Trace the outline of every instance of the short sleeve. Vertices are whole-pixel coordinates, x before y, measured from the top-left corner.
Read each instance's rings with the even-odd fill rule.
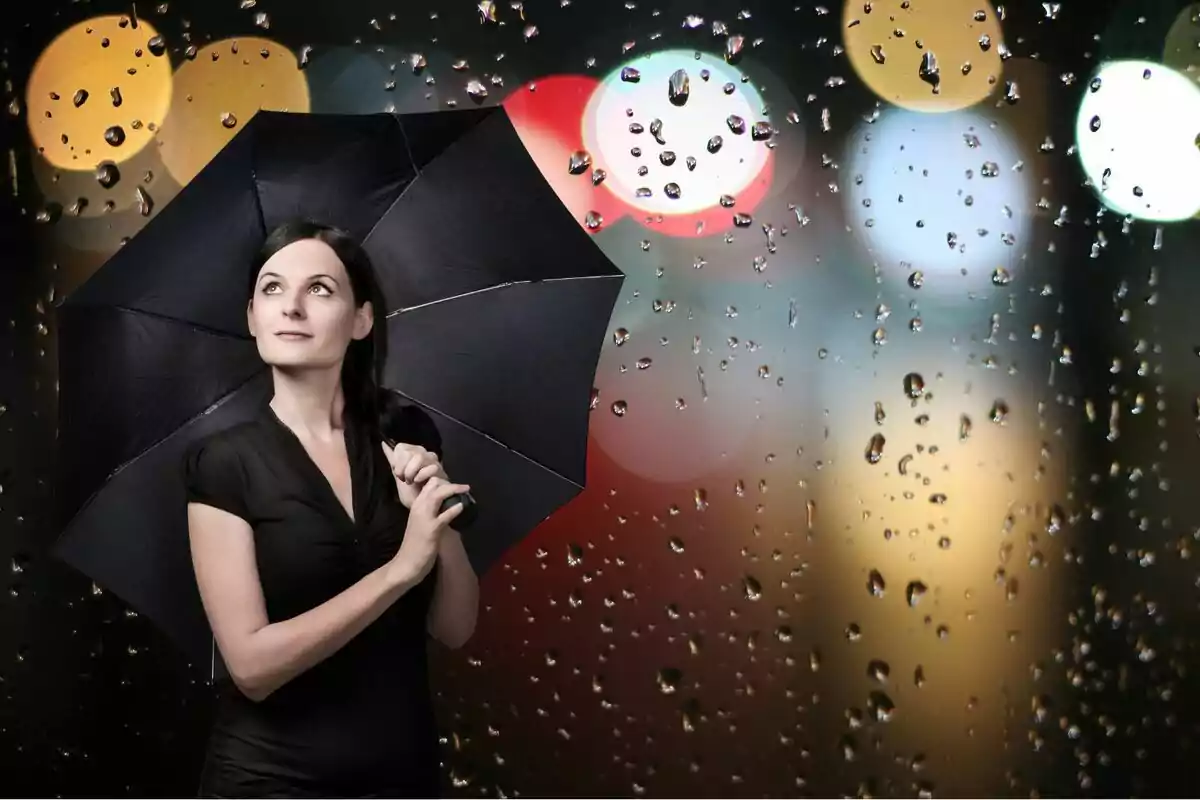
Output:
[[[250,520],[245,500],[244,472],[237,451],[228,440],[218,436],[210,436],[191,443],[185,452],[183,468],[187,501],[205,504],[222,509],[245,520]]]

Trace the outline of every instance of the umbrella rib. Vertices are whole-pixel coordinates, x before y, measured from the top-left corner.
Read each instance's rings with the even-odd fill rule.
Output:
[[[409,191],[421,179],[421,170],[413,158],[408,138],[404,128],[400,123],[397,115],[391,114],[392,118],[400,132],[410,164],[415,171],[416,175],[393,200],[372,226],[371,230],[367,233],[361,242],[365,245],[385,218],[389,215],[392,210]]]
[[[623,279],[625,275],[583,275],[533,280],[509,281],[434,300],[414,306],[400,308],[387,314],[385,319],[391,319],[405,313],[448,302],[484,293],[520,285],[527,285],[537,283],[564,282],[582,280],[611,279]]]
[[[396,393],[427,410],[434,413],[501,447],[538,468],[560,479],[582,491],[585,487],[554,469],[547,466],[479,429],[447,414],[399,390],[391,389]]]

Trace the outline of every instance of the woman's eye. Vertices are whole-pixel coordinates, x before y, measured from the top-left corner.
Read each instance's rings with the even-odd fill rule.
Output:
[[[323,290],[327,293],[332,293],[332,290],[323,284],[313,284],[313,289],[318,289],[318,288]]]

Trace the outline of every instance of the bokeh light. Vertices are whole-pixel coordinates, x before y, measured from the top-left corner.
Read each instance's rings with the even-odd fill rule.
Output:
[[[89,171],[105,160],[120,164],[141,151],[153,138],[155,129],[163,122],[172,101],[172,73],[165,43],[153,26],[142,19],[134,23],[129,17],[111,15],[95,17],[67,28],[41,53],[30,74],[26,91],[26,104],[29,129],[35,147],[49,164],[61,169]]]
[[[589,100],[599,83],[593,78],[568,75],[555,75],[528,82],[510,93],[502,104],[528,151],[549,183],[580,225],[594,233],[612,225],[625,215],[627,207],[593,178],[594,169],[602,165],[595,163],[572,170],[573,156],[584,151],[584,141],[580,121]]]
[[[1091,184],[1102,201],[1113,210],[1147,220],[1168,221],[1188,218],[1200,211],[1200,149],[1196,148],[1200,131],[1200,88],[1189,78],[1168,67],[1145,61],[1117,61],[1103,65],[1092,79],[1079,108],[1075,124],[1079,158]]]
[[[862,124],[849,139],[846,164],[850,179],[843,193],[848,221],[875,260],[884,279],[919,288],[923,295],[966,297],[967,292],[984,289],[991,283],[1007,283],[1015,272],[1024,248],[1034,194],[1024,170],[1021,146],[1004,126],[973,110],[934,115],[887,108],[873,124]]]
[[[946,111],[966,108],[985,98],[1002,76],[1003,33],[995,10],[989,0],[886,0],[882,2],[846,3],[842,11],[846,52],[855,71],[868,87],[883,100],[904,108],[921,111]]]
[[[1164,64],[1196,81],[1200,81],[1200,64],[1198,42],[1200,35],[1200,4],[1191,4],[1180,11],[1168,31],[1165,41],[1162,57]]]
[[[660,483],[680,483],[728,467],[751,443],[764,411],[764,405],[781,394],[771,369],[760,373],[762,355],[754,351],[759,331],[748,330],[728,304],[689,292],[681,282],[655,287],[653,275],[637,269],[638,281],[629,277],[613,315],[595,379],[599,395],[592,417],[591,435],[608,456],[626,471]]]
[[[608,172],[603,185],[624,203],[635,209],[638,220],[649,218],[654,228],[677,235],[712,234],[731,226],[735,213],[751,214],[770,187],[773,153],[767,145],[781,122],[765,115],[763,100],[747,75],[718,57],[701,52],[670,50],[636,58],[609,73],[594,93],[583,116],[584,144],[598,165]]]
[[[305,112],[310,111],[310,97],[306,79],[295,54],[281,44],[259,37],[241,37],[219,41],[200,49],[195,58],[181,64],[175,75],[175,90],[168,115],[159,134],[162,160],[180,185],[186,185],[220,151],[258,110]]]

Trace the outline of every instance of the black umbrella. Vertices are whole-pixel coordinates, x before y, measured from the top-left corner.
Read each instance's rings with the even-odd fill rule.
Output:
[[[359,237],[372,257],[389,301],[389,356],[385,384],[428,411],[437,423],[451,476],[472,486],[480,517],[463,537],[473,564],[479,572],[581,490],[585,482],[589,402],[600,347],[623,277],[566,210],[527,153],[503,108],[396,116],[259,113],[161,213],[59,307],[59,523],[58,555],[164,629],[197,664],[209,661],[212,641],[191,568],[181,470],[182,453],[190,441],[249,418],[270,397],[271,381],[245,320],[247,269],[269,230],[287,219],[307,217],[345,228]]]

